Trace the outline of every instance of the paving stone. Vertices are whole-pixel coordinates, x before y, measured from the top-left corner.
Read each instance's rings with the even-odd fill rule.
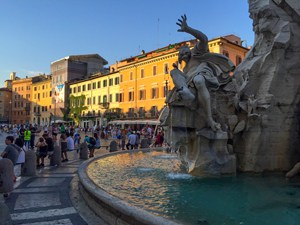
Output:
[[[34,212],[30,212],[16,213],[11,214],[11,217],[13,221],[20,220],[24,220],[42,218],[51,216],[52,217],[57,216],[61,216],[66,215],[73,214],[77,213],[74,207],[70,207],[66,208],[62,208],[45,210],[43,210]]]
[[[19,194],[19,196],[17,198],[16,203],[14,209],[16,210],[32,208],[43,207],[56,206],[61,205],[61,202],[59,197],[59,193],[50,193],[32,194],[25,193],[27,194]]]
[[[62,184],[65,180],[65,178],[51,178],[53,177],[41,178],[40,177],[30,183],[28,186],[28,187],[32,187],[49,186],[57,186]]]
[[[55,220],[42,222],[28,223],[22,223],[22,225],[73,225],[73,224],[70,219],[61,219],[59,220]]]

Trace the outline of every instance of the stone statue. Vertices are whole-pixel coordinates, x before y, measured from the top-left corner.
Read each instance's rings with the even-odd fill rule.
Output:
[[[207,125],[214,131],[219,130],[221,126],[213,120],[211,109],[211,103],[209,89],[216,90],[219,88],[220,84],[218,77],[229,78],[228,73],[234,69],[234,65],[229,59],[224,56],[219,54],[209,53],[208,42],[207,36],[201,32],[192,28],[187,25],[187,18],[185,14],[178,21],[180,22],[176,24],[180,26],[179,32],[185,32],[191,34],[200,41],[196,45],[192,50],[187,46],[182,46],[179,50],[178,62],[180,63],[185,62],[185,66],[183,72],[178,69],[176,65],[174,65],[175,69],[170,72],[175,86],[178,97],[184,102],[185,106],[193,110],[197,109],[199,106],[203,110],[206,118]],[[193,87],[194,88],[189,88],[188,86]]]
[[[183,162],[187,163],[187,168],[190,173],[206,173],[207,169],[212,165],[218,164],[218,171],[228,161],[227,142],[227,133],[221,130],[221,124],[214,120],[212,112],[211,99],[211,92],[216,91],[223,85],[231,81],[229,74],[234,68],[234,64],[229,59],[223,55],[209,52],[207,36],[201,32],[188,26],[186,14],[178,20],[177,25],[181,28],[177,31],[189,33],[199,40],[192,50],[187,46],[183,46],[179,49],[178,62],[185,65],[182,71],[178,69],[178,65],[174,64],[174,68],[170,73],[175,86],[167,98],[167,102],[169,107],[168,114],[168,119],[164,123],[169,126],[169,138],[172,146],[178,149]],[[195,172],[198,167],[201,167],[200,171]]]
[[[239,170],[255,172],[270,171],[288,171],[300,158],[300,152],[298,147],[300,143],[299,129],[300,119],[299,107],[300,103],[299,90],[300,78],[300,53],[300,1],[288,0],[248,0],[250,16],[253,20],[253,28],[255,35],[254,44],[243,61],[234,72],[234,79],[240,91],[236,100],[241,109],[237,114],[239,121],[245,123],[244,130],[239,128],[239,133],[234,136],[234,148],[238,150]],[[244,81],[247,80],[246,86]]]
[[[178,152],[188,171],[193,174],[210,173],[234,173],[236,168],[241,171],[253,172],[272,171],[287,171],[300,161],[300,151],[298,147],[300,143],[300,63],[300,1],[292,0],[248,0],[250,16],[253,20],[253,29],[255,33],[254,44],[240,65],[236,68],[232,77],[227,76],[233,68],[232,62],[225,57],[219,54],[208,53],[207,38],[203,33],[188,26],[185,14],[178,20],[179,32],[186,32],[196,37],[199,41],[193,49],[185,46],[179,49],[178,64],[184,63],[185,67],[181,72],[175,64],[171,74],[175,87],[169,94],[166,101],[169,109],[164,111],[168,116],[162,116],[168,131],[167,137],[169,142]],[[235,165],[235,154],[239,164]]]

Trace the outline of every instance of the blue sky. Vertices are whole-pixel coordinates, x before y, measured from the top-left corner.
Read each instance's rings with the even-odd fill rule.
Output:
[[[230,34],[234,34],[247,41],[248,46],[253,44],[254,35],[252,31],[252,22],[249,17],[247,0],[191,0],[187,1],[171,0],[132,0],[128,1],[118,0],[1,0],[0,13],[0,87],[4,86],[4,81],[9,78],[9,73],[15,71],[19,77],[31,76],[40,73],[50,74],[50,66],[51,62],[69,55],[86,54],[99,54],[108,61],[109,65],[117,61],[131,56],[138,55],[141,50],[151,51],[164,46],[193,38],[192,36],[178,31],[177,20],[181,15],[186,14],[188,19],[188,24],[192,27],[200,30],[206,34],[209,39]]]

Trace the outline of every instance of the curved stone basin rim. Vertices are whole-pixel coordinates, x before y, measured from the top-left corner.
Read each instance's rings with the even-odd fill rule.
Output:
[[[89,165],[95,161],[99,159],[113,156],[119,154],[131,153],[142,152],[148,152],[153,150],[146,149],[141,150],[135,150],[109,153],[105,155],[89,160],[85,162],[80,166],[78,170],[79,180],[81,186],[80,191],[87,204],[89,205],[91,209],[95,209],[95,205],[100,207],[102,209],[93,211],[104,220],[110,224],[128,224],[151,225],[178,225],[180,224],[166,219],[162,217],[156,216],[142,209],[132,205],[116,197],[111,195],[95,184],[89,177],[86,172]],[[104,210],[106,212],[101,212]]]

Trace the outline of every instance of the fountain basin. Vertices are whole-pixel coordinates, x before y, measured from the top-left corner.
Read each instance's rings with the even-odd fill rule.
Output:
[[[97,185],[91,179],[87,173],[88,167],[96,161],[117,155],[126,154],[130,151],[124,151],[122,152],[116,152],[105,155],[85,162],[80,166],[78,171],[79,179],[79,187],[80,193],[89,207],[91,209],[101,218],[109,224],[112,225],[129,225],[133,224],[140,225],[178,225],[180,224],[166,219],[162,217],[154,215],[144,210],[126,202],[111,194],[106,191]],[[129,154],[131,154],[134,152],[141,152],[139,151],[131,151]],[[147,152],[147,150],[142,150],[142,152]]]
[[[237,176],[219,177],[194,177],[182,172],[180,162],[175,155],[159,151],[129,151],[102,156],[94,160],[85,163],[80,169],[81,190],[85,199],[90,203],[90,207],[95,210],[98,215],[111,224],[201,224],[218,225],[223,224],[238,225],[242,224],[287,225],[293,225],[300,221],[300,180],[286,181],[282,175],[257,175],[237,174]]]

